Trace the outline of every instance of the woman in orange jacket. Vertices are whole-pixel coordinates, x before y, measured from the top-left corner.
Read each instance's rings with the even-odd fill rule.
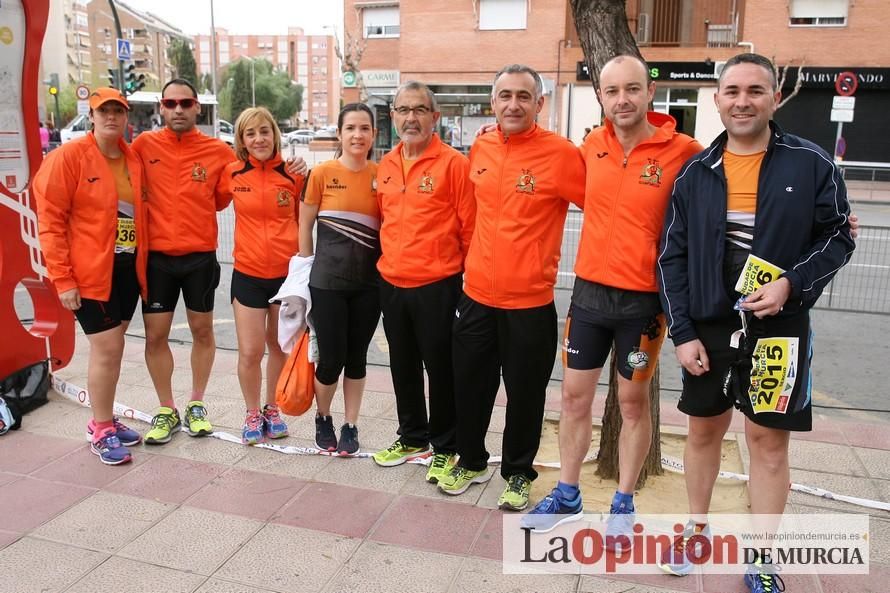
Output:
[[[87,383],[93,415],[87,429],[92,451],[105,464],[116,465],[132,460],[128,447],[139,443],[142,437],[113,417],[116,386],[119,377],[124,346],[124,333],[134,313],[144,282],[146,250],[144,246],[143,170],[140,159],[129,148],[123,139],[129,107],[126,99],[117,89],[97,88],[89,97],[89,117],[94,126],[92,132],[53,151],[42,165],[32,184],[37,203],[39,236],[49,278],[53,281],[63,307],[74,312],[90,343]]]
[[[223,174],[225,195],[234,202],[235,218],[234,267],[231,285],[231,293],[238,344],[238,376],[247,411],[242,431],[242,440],[246,445],[288,436],[288,427],[281,417],[275,401],[275,387],[286,357],[278,345],[278,301],[270,304],[287,275],[290,258],[298,252],[298,199],[304,184],[304,177],[289,173],[280,153],[281,133],[270,112],[264,107],[246,109],[239,117],[235,126],[235,149],[238,160],[228,165]],[[267,347],[269,352],[266,367],[267,383],[265,405],[260,407],[262,375],[261,364]]]

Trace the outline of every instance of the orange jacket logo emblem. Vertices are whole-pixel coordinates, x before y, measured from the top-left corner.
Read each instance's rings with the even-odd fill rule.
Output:
[[[664,170],[660,167],[657,159],[648,159],[648,163],[643,167],[639,183],[651,185],[655,187],[660,187],[661,178]]]
[[[518,179],[516,187],[518,192],[533,194],[535,193],[535,188],[536,180],[531,171],[527,169],[523,169],[521,174]]]
[[[421,193],[434,193],[434,179],[432,175],[429,171],[424,171],[421,178],[420,182],[418,186],[418,191]]]
[[[191,175],[193,181],[206,182],[207,177],[207,173],[206,168],[202,165],[199,162],[194,163]]]
[[[292,193],[286,189],[282,189],[278,191],[276,198],[277,204],[280,207],[286,207],[290,205],[292,197]]]

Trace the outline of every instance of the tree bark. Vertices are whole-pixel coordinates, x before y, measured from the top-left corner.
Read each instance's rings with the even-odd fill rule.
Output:
[[[628,25],[625,0],[570,0],[574,21],[594,88],[599,91],[599,73],[603,65],[614,56],[626,54],[643,58]]]
[[[574,21],[594,88],[599,91],[599,72],[607,61],[617,55],[632,55],[643,58],[628,25],[625,0],[570,0]],[[622,423],[617,394],[617,376],[616,362],[613,355],[610,370],[609,388],[605,406],[596,474],[605,479],[617,479],[619,474],[618,453],[618,440]],[[648,475],[662,475],[660,444],[659,409],[660,402],[659,371],[657,367],[650,386],[650,412],[653,427],[651,446],[637,482],[637,488],[643,487]]]

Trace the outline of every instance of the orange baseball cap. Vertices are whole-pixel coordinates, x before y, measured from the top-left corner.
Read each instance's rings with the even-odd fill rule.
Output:
[[[89,105],[90,109],[96,109],[107,102],[112,101],[116,102],[122,105],[125,109],[129,110],[129,105],[124,95],[117,89],[109,87],[101,87],[94,90],[89,97]]]

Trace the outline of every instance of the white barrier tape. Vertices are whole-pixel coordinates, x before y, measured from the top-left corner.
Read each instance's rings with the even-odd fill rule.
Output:
[[[890,503],[838,494],[821,488],[792,483],[789,489],[830,500],[834,500],[877,510],[890,511]],[[89,407],[89,396],[86,390],[58,378],[52,374],[52,387],[61,395],[81,405]],[[312,447],[286,446],[268,443],[261,443],[251,446],[290,455],[316,455],[337,456],[337,454]],[[125,418],[134,419],[147,423],[151,422],[153,417],[143,412],[116,402],[114,406],[114,412]],[[684,474],[685,470],[682,460],[673,457],[662,455],[661,464],[664,469],[675,473]],[[214,431],[209,437],[236,444],[243,445],[241,438],[225,432]],[[717,477],[749,482],[749,475],[719,470]],[[407,462],[429,466],[431,455],[411,459]],[[535,466],[557,469],[561,466],[559,462],[536,462]],[[584,463],[597,460],[598,450],[585,457]],[[501,463],[501,456],[491,456],[488,463],[493,465]],[[372,453],[360,452],[349,457],[368,458],[372,457]]]

